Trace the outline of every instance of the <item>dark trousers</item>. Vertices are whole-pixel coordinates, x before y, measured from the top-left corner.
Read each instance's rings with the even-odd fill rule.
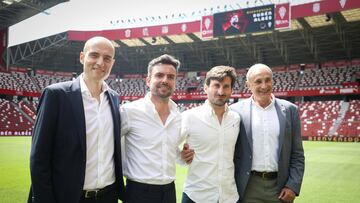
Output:
[[[182,195],[182,199],[181,203],[196,203],[194,201],[189,198],[187,194],[183,192]]]
[[[118,203],[117,191],[116,187],[113,187],[113,188],[100,195],[88,198],[86,198],[83,194],[82,197],[80,199],[79,203]]]
[[[175,186],[174,182],[164,185],[160,185],[146,184],[137,182],[127,179],[126,183],[126,203],[176,203],[176,197]]]

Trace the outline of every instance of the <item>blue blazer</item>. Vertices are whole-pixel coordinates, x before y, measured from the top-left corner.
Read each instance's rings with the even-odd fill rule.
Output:
[[[280,126],[278,161],[278,169],[277,188],[280,194],[281,189],[286,186],[292,190],[298,195],[299,195],[304,172],[304,162],[305,160],[301,137],[301,129],[298,108],[293,104],[285,100],[275,98],[275,104]],[[251,120],[252,105],[252,99],[250,98],[238,102],[230,106],[231,109],[239,113],[241,117],[240,127],[240,131],[236,145],[234,157],[235,169],[235,179],[240,197],[240,201],[244,196],[245,190],[249,180],[252,164],[252,152],[253,148]]]
[[[54,84],[45,88],[40,99],[37,116],[33,132],[32,143],[30,158],[31,186],[28,202],[39,203],[78,203],[82,194],[83,186],[85,177],[86,157],[86,134],[85,117],[81,92],[80,87],[80,80],[79,76],[76,80]],[[121,157],[120,130],[119,97],[115,91],[110,90],[106,92],[110,104],[114,128],[114,152],[115,170],[117,191],[119,199],[124,199],[124,188]]]

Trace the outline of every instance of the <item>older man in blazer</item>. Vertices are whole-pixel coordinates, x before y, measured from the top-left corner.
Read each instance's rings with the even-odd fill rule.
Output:
[[[44,90],[40,100],[36,122],[34,127],[30,159],[30,166],[32,186],[29,196],[28,202],[39,203],[76,203],[80,202],[115,203],[124,198],[124,187],[121,162],[120,133],[119,97],[104,81],[109,75],[113,65],[115,50],[112,44],[108,39],[101,37],[93,37],[86,42],[83,50],[80,54],[80,61],[83,65],[83,72],[76,80],[50,85]]]
[[[240,132],[237,142],[234,156],[235,168],[235,177],[241,203],[252,202],[260,203],[277,202],[294,202],[295,196],[299,195],[304,172],[304,155],[301,137],[301,130],[298,109],[295,105],[287,101],[281,99],[275,98],[272,93],[273,85],[273,77],[271,69],[267,66],[263,64],[255,64],[248,70],[246,83],[252,93],[252,97],[233,104],[230,108],[241,115]]]

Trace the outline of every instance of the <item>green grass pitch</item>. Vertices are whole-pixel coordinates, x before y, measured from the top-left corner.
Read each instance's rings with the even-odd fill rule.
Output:
[[[315,142],[305,141],[304,144],[306,164],[304,179],[300,196],[296,199],[295,203],[354,203],[360,201],[360,143]],[[21,203],[26,202],[30,183],[29,170],[29,156],[31,137],[0,137],[0,203]],[[182,186],[186,176],[186,167],[178,167],[176,185],[178,202],[180,202],[182,190]]]

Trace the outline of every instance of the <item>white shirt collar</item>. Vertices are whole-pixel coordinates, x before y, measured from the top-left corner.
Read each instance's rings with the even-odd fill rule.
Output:
[[[207,99],[204,104],[203,106],[209,114],[211,116],[217,115],[215,113],[215,112],[208,99]],[[229,105],[225,104],[225,109],[224,116],[228,111],[228,106]]]
[[[251,95],[252,105],[256,105],[258,107],[262,109],[267,109],[272,108],[275,104],[275,97],[272,93],[271,96],[271,103],[267,106],[265,108],[260,106],[261,105],[258,105],[256,101],[254,99],[253,94],[252,97]]]
[[[176,103],[173,100],[169,99],[168,106],[169,104],[170,112],[173,113],[179,113],[178,107]],[[153,109],[155,109],[155,104],[151,101],[150,96],[151,96],[151,92],[148,92],[145,96],[144,98],[148,106],[149,105],[153,107]]]
[[[79,76],[80,78],[80,86],[81,92],[82,94],[86,94],[90,96],[91,96],[91,94],[84,80],[83,75],[85,73],[83,73]],[[108,85],[104,82],[102,84],[101,93],[103,93],[109,90],[110,89]]]

